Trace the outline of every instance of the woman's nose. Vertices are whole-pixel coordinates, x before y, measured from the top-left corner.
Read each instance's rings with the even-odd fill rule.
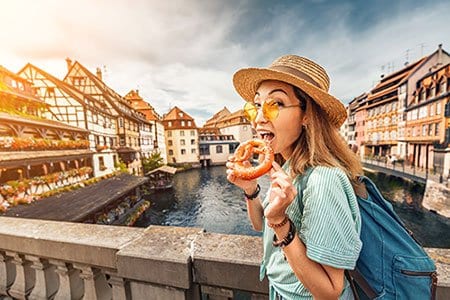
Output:
[[[263,111],[263,107],[261,106],[258,110],[257,108],[257,113],[255,119],[255,123],[263,123],[268,121],[265,117]]]

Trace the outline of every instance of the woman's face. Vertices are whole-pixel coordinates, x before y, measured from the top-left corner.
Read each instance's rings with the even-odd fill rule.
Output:
[[[270,120],[265,117],[261,109],[259,109],[256,117],[252,124],[260,138],[269,142],[275,153],[280,153],[284,159],[288,159],[292,153],[294,147],[294,143],[301,134],[302,125],[306,119],[304,113],[299,106],[300,102],[296,97],[292,86],[286,83],[278,81],[265,81],[260,84],[255,96],[254,103],[261,108],[264,102],[275,101],[279,108],[279,113],[277,118]]]

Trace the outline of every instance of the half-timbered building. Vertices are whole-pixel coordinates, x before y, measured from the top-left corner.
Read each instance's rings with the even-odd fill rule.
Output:
[[[145,129],[139,124],[147,122],[144,116],[132,108],[130,101],[125,99],[104,83],[101,70],[98,67],[95,75],[77,61],[73,63],[67,58],[68,72],[64,79],[64,81],[74,86],[82,92],[102,101],[106,101],[112,105],[117,118],[116,133],[118,137],[118,145],[115,150],[117,151],[121,161],[125,163],[130,173],[142,175],[143,173],[140,151],[141,152],[139,141],[141,129]]]
[[[161,117],[150,104],[141,97],[138,90],[132,90],[124,96],[126,99],[131,101],[132,106],[136,111],[140,112],[145,115],[146,120],[150,123],[150,127],[151,131],[149,135],[149,143],[148,152],[159,152],[163,161],[163,163],[167,163],[167,158],[165,142],[164,131],[164,127],[161,120]],[[145,146],[142,142],[141,147]],[[142,134],[141,137],[142,140]]]
[[[117,121],[117,117],[111,104],[103,99],[95,98],[80,91],[69,84],[60,80],[39,68],[31,64],[27,64],[18,74],[32,82],[34,88],[40,97],[47,104],[49,109],[47,117],[63,122],[67,124],[85,129],[89,131],[89,140],[90,148],[93,153],[93,159],[92,163],[94,176],[101,176],[114,172],[118,157],[115,149],[117,145],[116,127]]]
[[[444,179],[450,174],[450,63],[432,71],[431,71],[416,82],[416,89],[413,93],[414,98],[408,105],[405,111],[407,115],[407,127],[405,139],[408,144],[408,151],[411,155],[411,160],[414,165],[443,175]]]
[[[50,115],[56,119],[48,104],[37,96],[37,92],[32,83],[16,74],[0,66],[0,211],[10,204],[29,203],[41,194],[58,186],[82,180],[92,172],[92,152],[89,148],[88,133],[86,129],[73,126],[47,118]]]

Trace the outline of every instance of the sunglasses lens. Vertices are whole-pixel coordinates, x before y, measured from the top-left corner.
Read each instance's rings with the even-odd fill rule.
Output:
[[[267,119],[271,121],[275,120],[278,116],[279,112],[278,105],[276,102],[265,102],[263,105],[263,113],[266,119]]]
[[[254,104],[249,102],[247,102],[244,106],[244,112],[245,116],[249,121],[253,121],[256,119],[257,113],[258,112]]]

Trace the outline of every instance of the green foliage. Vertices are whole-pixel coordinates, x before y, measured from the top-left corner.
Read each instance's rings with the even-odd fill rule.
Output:
[[[118,168],[121,173],[128,173],[128,169],[126,165],[123,161],[119,159],[118,161],[119,162],[114,164],[115,168]]]
[[[146,158],[144,158],[142,162],[144,171],[144,174],[157,168],[163,165],[163,159],[161,156],[160,152],[153,152],[150,157]]]

